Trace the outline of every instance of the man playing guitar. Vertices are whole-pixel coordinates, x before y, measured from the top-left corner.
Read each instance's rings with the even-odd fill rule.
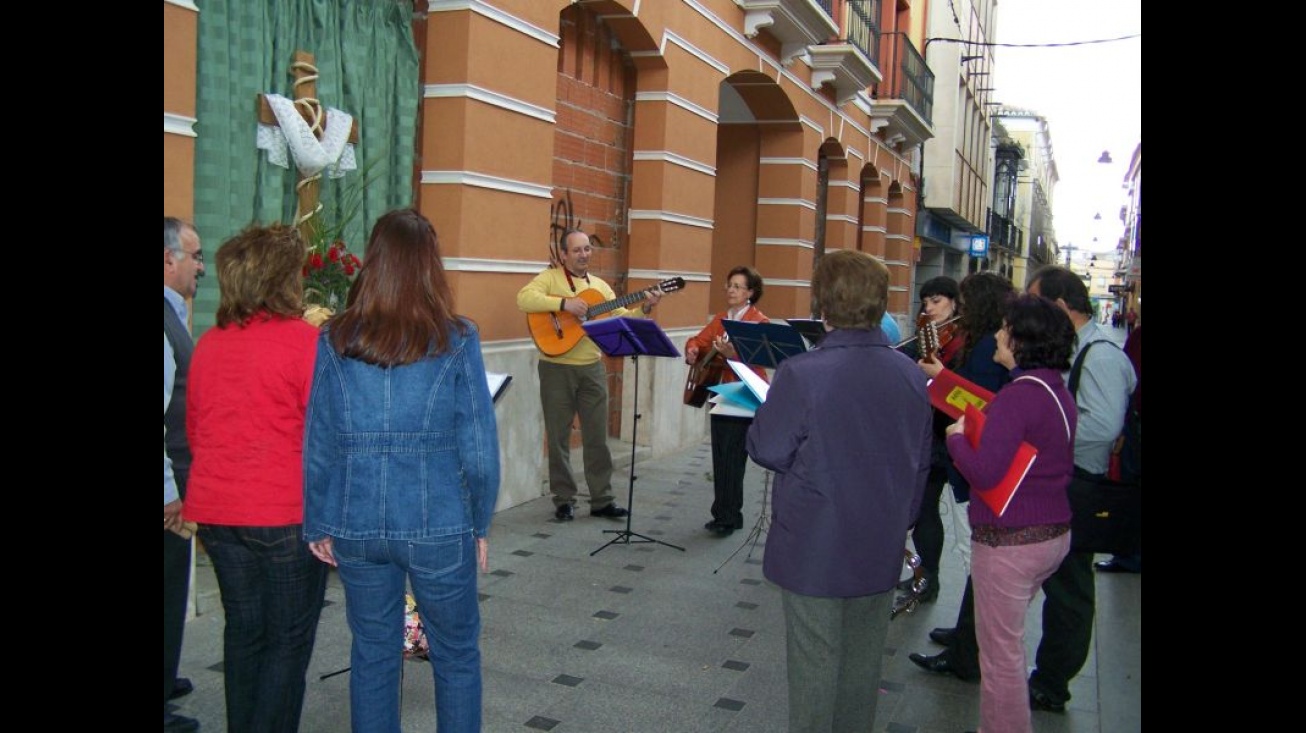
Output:
[[[552,355],[542,352],[538,366],[540,389],[549,459],[549,476],[556,520],[573,520],[577,487],[570,463],[570,432],[573,419],[579,415],[583,449],[585,478],[590,495],[590,515],[622,519],[630,512],[614,502],[611,488],[612,458],[607,444],[608,398],[606,372],[600,349],[587,335],[563,353]],[[592,248],[589,235],[579,230],[572,230],[563,235],[559,257],[562,267],[548,267],[518,292],[517,305],[522,312],[529,314],[566,312],[579,319],[586,318],[591,304],[577,295],[588,290],[598,291],[605,300],[616,300],[615,294],[608,284],[588,271]],[[617,308],[610,311],[613,316],[648,316],[664,294],[657,287],[643,292],[643,304],[637,309]]]

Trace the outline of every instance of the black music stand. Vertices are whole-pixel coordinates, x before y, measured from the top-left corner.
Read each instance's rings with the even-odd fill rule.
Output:
[[[760,366],[766,368],[775,368],[783,359],[808,351],[802,332],[790,325],[777,323],[760,323],[726,320],[722,323],[739,355],[738,361],[744,364]],[[768,506],[771,472],[767,470],[764,483],[763,506],[756,523],[741,545],[714,570],[714,575],[747,545],[753,544],[746,558],[750,558],[761,536],[769,526]]]
[[[766,368],[774,368],[784,359],[807,351],[807,346],[800,331],[792,326],[778,323],[760,323],[732,320],[724,320],[722,324],[739,356],[738,360],[744,364],[760,366]]]
[[[631,526],[633,515],[633,488],[636,477],[634,473],[638,423],[641,417],[638,408],[638,393],[639,355],[679,357],[680,353],[664,332],[652,320],[616,317],[582,323],[582,327],[605,355],[612,357],[630,356],[634,365],[633,419],[626,528],[622,530],[603,530],[617,535],[602,546],[591,552],[591,556],[616,543],[629,544],[637,542],[661,544],[683,552],[685,548],[633,532]]]
[[[787,319],[787,323],[792,327],[797,330],[814,346],[819,345],[826,335],[827,331],[823,320],[815,319]]]

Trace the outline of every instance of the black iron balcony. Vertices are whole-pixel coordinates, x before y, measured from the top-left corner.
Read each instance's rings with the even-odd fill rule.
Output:
[[[923,58],[907,35],[901,32],[884,33],[882,41],[883,58],[877,59],[886,77],[876,90],[876,99],[901,99],[907,102],[928,125],[932,125],[932,111],[934,74],[926,65]]]
[[[988,230],[990,241],[990,249],[1003,250],[1013,253],[1019,253],[1023,242],[1023,233],[1010,218],[1000,215],[989,209],[988,214]]]
[[[880,32],[876,20],[880,12],[880,0],[848,0],[849,11],[845,36],[848,41],[862,52],[871,63],[877,63],[880,40]],[[822,5],[828,13],[830,9],[829,0],[824,0]]]

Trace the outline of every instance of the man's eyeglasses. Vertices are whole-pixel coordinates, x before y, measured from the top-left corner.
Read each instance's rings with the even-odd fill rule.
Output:
[[[197,250],[193,252],[178,248],[175,253],[188,255],[194,259],[196,263],[203,264],[204,262],[204,255],[202,250]]]

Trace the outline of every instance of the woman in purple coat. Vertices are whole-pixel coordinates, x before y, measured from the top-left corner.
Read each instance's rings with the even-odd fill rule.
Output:
[[[895,350],[880,326],[887,299],[889,272],[884,265],[865,253],[841,249],[822,256],[812,278],[813,294],[828,332],[818,348],[782,361],[747,436],[747,453],[760,465],[775,472],[772,523],[767,536],[763,575],[780,587],[785,617],[790,731],[872,730],[893,592],[903,565],[903,549],[909,525],[915,520],[930,467],[932,412],[926,391],[926,377],[910,358]]]

